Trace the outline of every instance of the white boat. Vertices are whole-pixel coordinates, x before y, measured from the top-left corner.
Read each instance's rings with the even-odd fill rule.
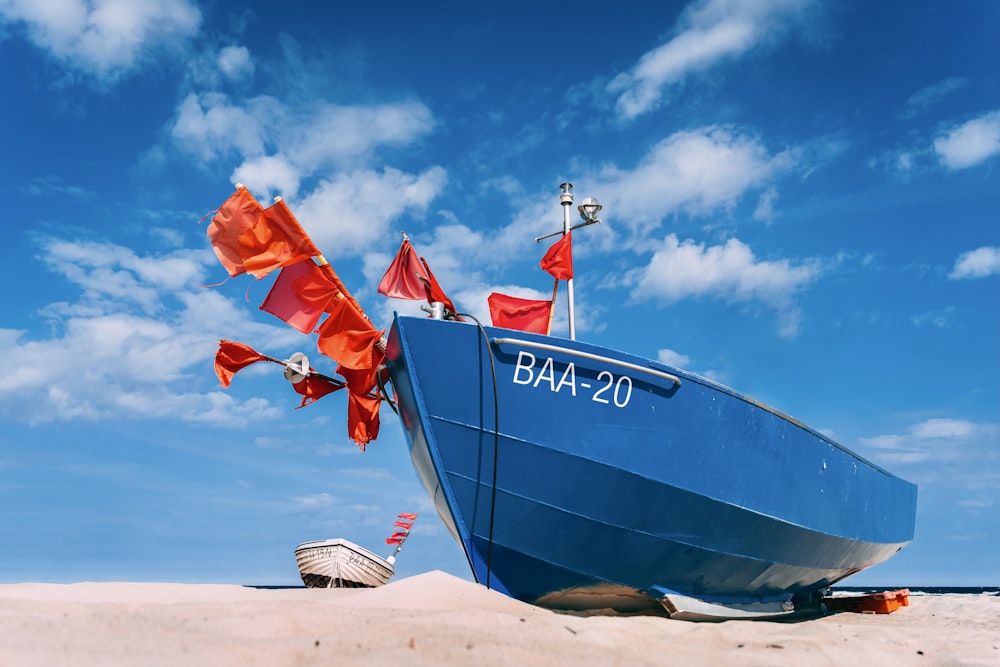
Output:
[[[301,577],[306,586],[312,588],[366,588],[382,586],[393,576],[395,556],[384,558],[354,543],[342,538],[306,542],[297,546],[295,554]]]
[[[369,588],[381,586],[387,583],[394,573],[394,563],[417,517],[416,513],[404,513],[397,516],[391,536],[385,540],[387,544],[396,546],[391,556],[384,558],[348,540],[340,538],[306,542],[297,546],[295,554],[301,578],[306,586],[312,588]]]

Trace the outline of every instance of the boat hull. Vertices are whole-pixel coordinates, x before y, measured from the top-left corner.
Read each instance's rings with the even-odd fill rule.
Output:
[[[387,362],[415,468],[440,517],[463,548],[478,581],[518,599],[556,608],[632,607],[676,593],[712,602],[742,604],[804,596],[887,559],[912,540],[917,489],[798,422],[710,380],[648,360],[582,343],[489,327],[399,316],[389,333]]]
[[[297,546],[295,554],[301,577],[306,586],[312,588],[364,588],[382,586],[394,575],[394,567],[391,562],[356,544],[341,538],[326,540],[306,542]]]

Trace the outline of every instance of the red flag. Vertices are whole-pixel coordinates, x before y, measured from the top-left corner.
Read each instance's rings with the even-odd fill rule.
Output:
[[[403,542],[404,538],[389,537],[391,538],[386,538],[386,544],[400,544]]]
[[[368,369],[352,369],[346,368],[342,365],[338,366],[337,372],[345,378],[349,391],[348,414],[348,431],[351,437],[363,450],[368,441],[376,439],[380,425],[379,413],[381,400],[378,396],[374,397],[369,396],[376,384],[376,373],[384,358],[384,354],[377,347],[374,351],[375,367]]]
[[[398,515],[398,518],[406,520],[415,521],[418,515],[417,513],[402,513]]]
[[[455,305],[444,292],[425,259],[417,256],[408,239],[404,239],[396,256],[380,282],[378,292],[389,297],[416,300],[426,299],[428,303],[441,302],[449,313],[458,313]],[[464,321],[459,317],[455,317],[460,321]]]
[[[524,299],[493,292],[488,298],[488,302],[493,325],[499,327],[543,334],[547,334],[549,317],[551,312],[552,302],[548,300],[538,300]]]
[[[384,359],[384,354],[376,349],[374,352],[376,363],[376,367],[365,369],[351,369],[339,364],[336,372],[345,378],[347,385],[352,392],[357,393],[366,394],[370,392],[375,388],[377,369]]]
[[[220,207],[208,227],[207,233],[214,252],[231,277],[245,273],[243,258],[239,250],[238,238],[251,229],[261,215],[263,208],[245,187],[240,186]]]
[[[412,527],[413,523],[411,520],[410,522],[404,521],[396,521],[393,526],[397,527],[402,528],[408,531]]]
[[[294,391],[303,396],[299,409],[312,403],[326,395],[343,388],[344,385],[332,382],[330,380],[314,375],[308,375],[301,381],[293,384]]]
[[[339,295],[328,306],[329,317],[321,324],[318,330],[319,337],[317,343],[319,351],[349,369],[370,369],[375,367],[375,346],[383,334],[347,300]]]
[[[411,245],[409,239],[404,239],[393,261],[380,281],[377,291],[381,294],[393,298],[416,300],[422,300],[428,298],[428,291],[423,276],[424,268]]]
[[[263,210],[253,226],[238,237],[238,248],[246,272],[261,279],[275,269],[321,254],[283,201],[279,199],[271,206]]]
[[[552,245],[540,261],[540,267],[558,280],[568,280],[573,278],[572,255],[572,244],[571,233],[567,233],[559,240]]]
[[[276,316],[304,334],[311,333],[331,300],[338,291],[336,287],[325,272],[312,261],[308,258],[281,269],[260,309]]]
[[[229,387],[233,376],[240,370],[256,362],[267,360],[266,356],[260,354],[245,344],[224,340],[220,340],[215,360],[215,371],[223,387]]]
[[[426,271],[428,302],[442,302],[450,313],[457,313],[457,310],[453,303],[440,286],[425,259],[421,257],[421,261]],[[459,316],[456,320],[463,321]]]

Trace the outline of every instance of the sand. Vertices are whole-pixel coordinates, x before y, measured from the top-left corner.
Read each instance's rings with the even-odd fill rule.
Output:
[[[655,616],[619,616],[558,613],[521,603],[478,585],[437,571],[398,580],[378,589],[255,589],[232,585],[152,583],[0,584],[0,667],[149,666],[277,667],[286,665],[487,666],[684,665],[1000,665],[1000,597],[987,595],[910,595],[910,605],[888,615],[832,613],[797,621],[730,621],[719,623],[696,623]]]

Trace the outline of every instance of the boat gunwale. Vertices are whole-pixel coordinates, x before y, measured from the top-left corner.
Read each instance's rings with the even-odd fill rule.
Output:
[[[328,548],[340,546],[355,552],[374,561],[380,561],[385,564],[391,569],[393,569],[386,557],[381,556],[370,550],[344,538],[331,538],[323,540],[317,540],[305,542],[298,545],[294,552],[296,556],[301,552],[317,548]]]
[[[647,366],[652,370],[678,375],[682,378],[709,389],[719,391],[743,402],[766,411],[838,449],[861,463],[886,476],[912,484],[821,432],[790,415],[731,387],[693,372],[646,358],[617,349],[583,341],[560,338],[552,336],[482,325],[466,322],[449,322],[449,324],[461,324],[482,328],[487,334],[492,348],[500,349],[500,343],[516,345],[518,340],[497,334],[490,335],[490,331],[513,331],[519,335],[524,335],[540,339],[560,341],[561,345],[545,344],[552,351],[558,351],[552,348],[569,347],[566,355],[573,355],[573,346],[601,350],[625,358],[617,360],[626,362],[638,367]],[[423,320],[428,319],[396,314],[394,320],[405,319]],[[683,391],[683,385],[674,385],[672,391]],[[592,354],[597,354],[586,350],[580,350]]]

